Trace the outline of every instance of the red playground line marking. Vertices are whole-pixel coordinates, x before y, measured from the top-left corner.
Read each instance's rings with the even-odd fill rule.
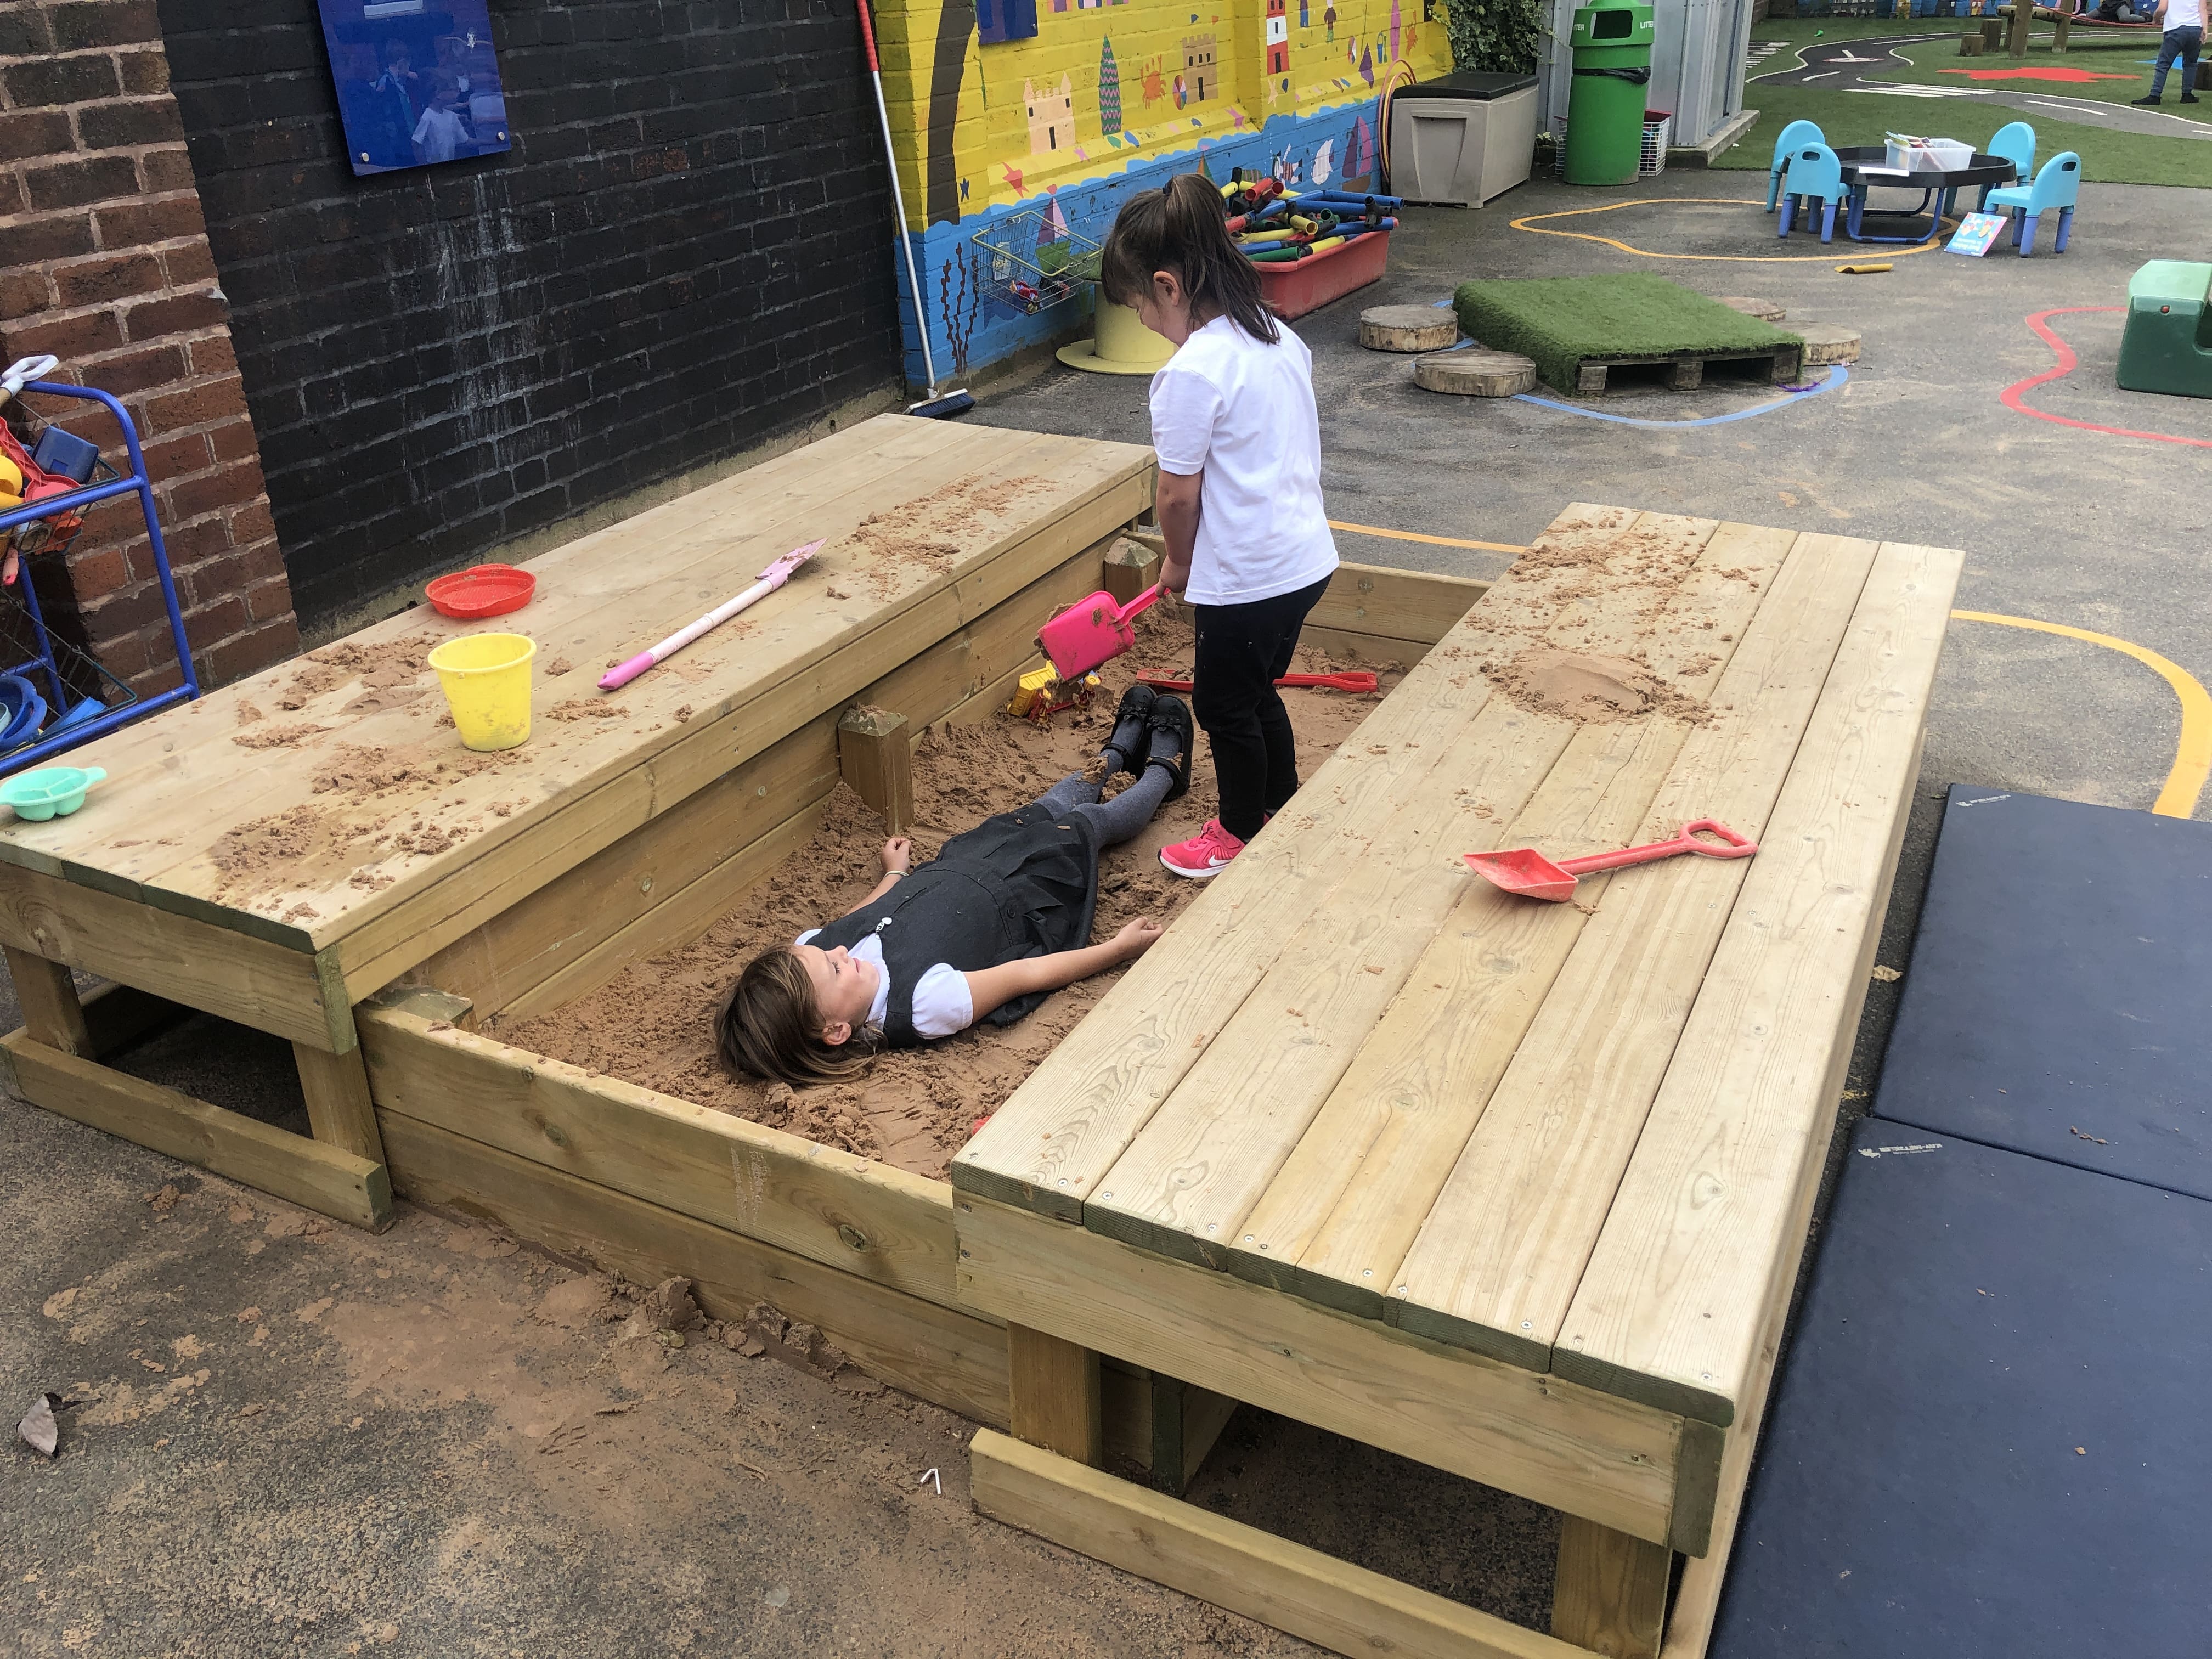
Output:
[[[2084,313],[2111,313],[2126,309],[2120,306],[2058,307],[2028,315],[2024,321],[2053,350],[2057,366],[2012,385],[2000,393],[2001,402],[2008,408],[2033,418],[2081,430],[2212,449],[2212,440],[2124,428],[2072,419],[2030,407],[2024,399],[2027,392],[2069,374],[2080,365],[2075,353],[2045,322],[2049,317]]]

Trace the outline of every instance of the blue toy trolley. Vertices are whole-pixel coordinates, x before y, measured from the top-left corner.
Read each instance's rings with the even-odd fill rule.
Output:
[[[14,664],[0,672],[0,777],[9,775],[174,703],[198,698],[200,691],[158,520],[155,499],[136,428],[120,402],[103,391],[33,378],[53,370],[55,357],[25,358],[0,376],[0,404],[25,391],[100,404],[113,416],[122,434],[129,463],[127,477],[100,459],[85,486],[0,512],[0,549],[10,544],[20,526],[52,520],[135,491],[140,505],[181,676],[180,684],[144,699],[68,640],[56,638],[46,627],[30,574],[31,554],[21,559],[18,581],[0,590],[0,660]],[[33,440],[43,422],[30,415]]]

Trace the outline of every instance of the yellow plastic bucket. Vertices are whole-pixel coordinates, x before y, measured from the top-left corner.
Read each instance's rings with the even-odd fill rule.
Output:
[[[471,750],[502,751],[523,744],[530,735],[532,705],[532,663],[537,646],[529,637],[510,633],[483,633],[454,639],[434,649],[428,659],[438,675],[462,743]]]

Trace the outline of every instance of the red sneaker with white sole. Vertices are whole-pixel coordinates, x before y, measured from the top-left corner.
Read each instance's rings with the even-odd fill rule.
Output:
[[[1221,872],[1246,845],[1224,828],[1218,818],[1209,819],[1200,833],[1188,841],[1164,847],[1159,854],[1162,864],[1173,873],[1194,879],[1206,879]]]

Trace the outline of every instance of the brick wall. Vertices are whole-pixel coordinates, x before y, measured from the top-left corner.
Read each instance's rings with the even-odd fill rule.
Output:
[[[851,0],[493,0],[493,21],[514,148],[511,154],[355,179],[345,163],[330,68],[310,0],[161,0],[168,57],[297,604],[312,623],[345,615],[396,586],[782,432],[892,383],[898,372],[888,187]]]
[[[20,0],[0,7],[0,361],[49,352],[64,360],[59,377],[99,386],[122,398],[140,430],[195,659],[204,679],[217,684],[279,659],[297,647],[297,630],[228,323],[151,0]],[[104,665],[145,692],[176,684],[179,672],[135,497],[96,508],[67,561],[33,560],[40,594],[59,632],[94,649]],[[120,439],[103,413],[67,422],[124,466]]]

